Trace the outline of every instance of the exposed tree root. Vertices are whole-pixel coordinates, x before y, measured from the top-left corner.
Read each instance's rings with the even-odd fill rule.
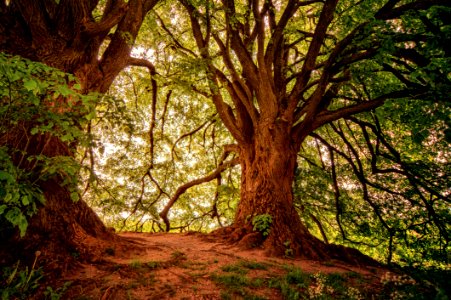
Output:
[[[55,185],[51,194],[46,192],[47,205],[41,208],[31,220],[26,234],[23,238],[19,237],[17,232],[13,232],[3,240],[0,246],[0,265],[14,265],[19,259],[22,267],[31,265],[39,251],[36,267],[43,267],[44,271],[51,274],[57,276],[77,267],[79,263],[100,261],[107,255],[113,255],[115,251],[133,248],[141,248],[137,244],[117,235],[113,231],[106,228],[96,214],[82,201],[74,202],[65,196],[67,191]]]
[[[288,241],[281,243],[279,238],[274,234],[270,234],[268,237],[264,237],[260,232],[255,232],[251,226],[237,227],[233,226],[221,228],[214,231],[210,235],[214,237],[238,246],[243,249],[262,248],[268,256],[288,257],[324,261],[335,259],[347,263],[359,265],[376,266],[380,265],[380,263],[356,249],[334,244],[327,244],[308,233],[293,237]]]

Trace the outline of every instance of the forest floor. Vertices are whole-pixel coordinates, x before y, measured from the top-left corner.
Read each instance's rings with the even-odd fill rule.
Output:
[[[130,299],[376,299],[388,299],[395,295],[389,295],[394,291],[387,288],[396,286],[401,280],[405,283],[412,278],[398,276],[383,267],[348,265],[338,261],[316,261],[267,257],[262,249],[243,250],[229,244],[213,240],[207,236],[197,233],[176,234],[168,233],[130,233],[119,234],[135,245],[127,250],[122,247],[112,247],[104,249],[104,254],[97,262],[81,263],[63,276],[48,283],[46,299],[97,299],[101,300]]]

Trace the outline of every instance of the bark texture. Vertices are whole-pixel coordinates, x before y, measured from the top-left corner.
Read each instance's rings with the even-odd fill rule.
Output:
[[[285,124],[281,122],[274,124],[263,124],[258,128],[255,138],[255,142],[247,147],[243,147],[240,154],[242,171],[240,202],[236,214],[234,226],[245,228],[249,228],[249,224],[255,216],[267,214],[271,216],[272,220],[269,235],[264,238],[260,233],[261,242],[270,255],[279,255],[300,256],[319,259],[326,256],[323,247],[318,247],[322,243],[311,235],[301,222],[293,204],[292,186],[296,162],[296,151],[293,147]]]
[[[241,179],[241,189],[240,200],[233,225],[227,228],[220,229],[215,233],[224,236],[227,240],[247,249],[258,247],[263,247],[268,255],[273,256],[298,257],[308,259],[322,260],[337,259],[351,263],[368,265],[377,264],[373,259],[354,249],[332,244],[327,244],[312,235],[301,221],[293,203],[292,185],[294,180],[297,152],[294,144],[290,139],[289,131],[284,121],[273,124],[263,124],[258,129],[253,143],[241,147],[240,156],[242,172]],[[252,220],[257,216],[270,215],[272,220],[269,232],[267,236],[255,229]]]
[[[146,14],[156,4],[157,0],[106,1],[99,19],[94,18],[94,12],[99,2],[95,0],[64,0],[60,1],[28,0],[0,1],[0,51],[20,56],[44,63],[65,72],[75,74],[81,83],[84,92],[106,92],[114,79],[123,68],[134,63],[130,56],[131,48]],[[89,248],[93,245],[117,239],[113,233],[107,229],[91,208],[82,200],[75,202],[71,200],[69,190],[62,185],[63,178],[54,178],[39,184],[46,198],[46,205],[40,208],[38,213],[32,217],[25,238],[21,239],[15,234],[7,237],[7,243],[2,243],[3,262],[15,256],[27,257],[34,254],[35,249],[52,255],[48,257],[64,257],[76,253],[79,259],[88,259],[103,247]],[[29,125],[21,128],[14,128],[5,136],[0,137],[0,143],[24,151],[30,155],[41,153],[49,157],[60,156],[73,156],[73,151],[76,143],[70,145],[54,137],[28,134]],[[30,137],[26,144],[16,143],[24,135]],[[63,98],[55,101],[65,101]]]

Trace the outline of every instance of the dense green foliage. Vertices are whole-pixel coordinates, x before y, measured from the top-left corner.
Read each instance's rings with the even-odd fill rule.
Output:
[[[94,106],[97,96],[83,96],[77,93],[78,85],[74,76],[49,67],[45,65],[20,58],[0,54],[0,198],[0,213],[1,235],[11,230],[11,225],[19,227],[21,237],[25,234],[28,224],[27,219],[36,213],[39,206],[45,204],[45,200],[39,184],[56,176],[63,179],[63,184],[68,186],[72,193],[71,198],[75,201],[79,199],[77,188],[77,180],[80,166],[69,151],[66,156],[52,155],[52,139],[57,138],[66,143],[78,142],[82,146],[88,142],[85,132],[85,126],[88,121],[95,117]],[[35,148],[41,143],[47,144],[41,152],[36,152]]]

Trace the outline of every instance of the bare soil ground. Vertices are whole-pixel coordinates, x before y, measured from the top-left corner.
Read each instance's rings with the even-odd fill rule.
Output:
[[[381,288],[381,279],[387,272],[385,268],[348,265],[338,261],[315,261],[266,257],[262,249],[244,250],[231,245],[213,240],[207,236],[197,233],[176,234],[170,233],[147,234],[147,233],[120,233],[136,247],[108,247],[104,249],[104,255],[97,261],[89,264],[81,263],[74,267],[63,276],[50,284],[53,288],[56,299],[97,299],[101,300],[116,299],[297,299],[300,295],[313,296],[325,293],[332,297],[361,299],[377,295]],[[68,281],[67,288],[60,288]]]

